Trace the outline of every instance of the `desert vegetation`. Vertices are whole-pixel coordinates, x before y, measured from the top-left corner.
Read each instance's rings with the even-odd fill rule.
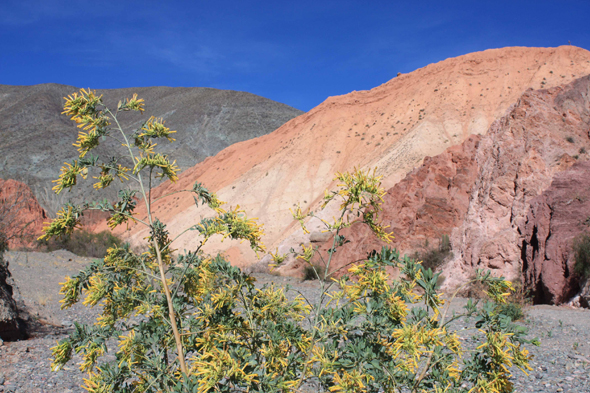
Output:
[[[511,367],[529,370],[526,331],[513,323],[502,307],[513,288],[512,283],[480,270],[473,279],[483,285],[488,298],[482,302],[468,302],[463,313],[450,316],[436,284],[439,277],[430,269],[386,246],[369,254],[365,260],[344,267],[349,273],[336,280],[330,263],[338,248],[348,242],[341,231],[355,223],[365,223],[380,240],[389,241],[392,235],[378,220],[384,191],[375,172],[337,173],[338,189],[326,193],[324,202],[339,201],[340,216],[324,226],[334,234],[332,247],[319,270],[311,263],[318,250],[308,244],[299,256],[321,282],[320,298],[314,303],[299,295],[289,298],[284,289],[271,284],[256,290],[252,278],[220,256],[207,255],[202,248],[213,236],[247,241],[255,252],[263,252],[262,227],[238,208],[223,209],[224,202],[198,182],[184,192],[192,193],[196,205],[209,205],[210,215],[179,233],[192,232],[201,239],[198,249],[175,255],[174,239],[152,208],[151,179],[155,176],[177,181],[177,169],[173,160],[156,151],[155,140],[173,141],[173,132],[159,119],[150,117],[136,131],[121,128],[118,117],[129,111],[144,112],[144,101],[135,95],[110,110],[94,92],[82,90],[66,99],[64,112],[81,127],[76,145],[80,157],[64,167],[55,187],[56,193],[75,187],[80,179],[94,175],[95,188],[104,189],[117,179],[129,185],[114,203],[105,200],[77,205],[67,203],[44,229],[44,240],[70,235],[78,228],[85,210],[100,210],[109,213],[108,224],[113,228],[133,221],[149,227],[146,252],[134,253],[128,246],[115,244],[102,260],[95,261],[76,276],[67,278],[62,286],[63,308],[81,301],[88,307],[100,305],[102,309],[95,325],[76,324],[72,333],[53,348],[53,369],[58,370],[71,360],[73,353],[82,355],[81,371],[89,373],[84,388],[90,392],[165,391],[188,392],[289,392],[311,383],[324,392],[511,392]],[[475,347],[465,349],[450,322],[469,318]],[[119,140],[122,150],[102,159],[90,153],[105,137]],[[144,220],[133,214],[139,197],[145,202],[148,214]],[[306,219],[314,213],[296,208],[293,214],[305,231]],[[109,340],[119,342],[114,359],[104,359]],[[400,279],[392,279],[387,272],[391,267],[400,271]],[[275,253],[275,264],[285,259]]]
[[[439,246],[431,247],[427,239],[425,242],[422,251],[417,251],[413,254],[414,259],[422,261],[422,266],[435,270],[443,264],[447,258],[452,257],[452,250],[449,235],[443,234],[439,240]]]
[[[584,281],[590,277],[590,235],[584,233],[577,237],[574,241],[573,247],[575,262],[574,268],[575,272],[581,276]]]
[[[42,239],[38,241],[37,246],[40,251],[51,251],[64,249],[73,253],[79,256],[101,258],[105,257],[109,248],[122,246],[123,242],[120,238],[114,235],[109,231],[103,231],[98,233],[94,233],[84,229],[79,229],[68,235],[65,235],[58,238],[52,238],[48,240]]]

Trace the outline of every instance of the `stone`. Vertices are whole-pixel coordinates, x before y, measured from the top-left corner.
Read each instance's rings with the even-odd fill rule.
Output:
[[[315,243],[324,243],[331,239],[332,237],[332,233],[330,232],[325,232],[313,231],[315,232],[311,232],[309,239],[310,242]]]
[[[8,247],[13,248],[25,246],[34,246],[37,238],[41,233],[44,221],[48,220],[46,212],[39,204],[31,189],[24,183],[10,179],[6,180],[0,179],[0,230],[6,237],[8,241]]]
[[[532,199],[524,228],[525,237],[522,244],[523,270],[526,285],[530,290],[535,303],[563,304],[579,293],[583,285],[581,278],[574,270],[575,259],[572,247],[575,238],[588,230],[586,219],[590,217],[590,161],[576,163],[568,170],[556,174],[550,187],[540,195]],[[579,300],[581,306],[588,306],[586,297]]]
[[[19,317],[17,305],[13,297],[13,290],[10,273],[8,269],[8,264],[4,259],[2,250],[0,250],[0,340],[12,341],[26,338],[25,327],[24,323]]]

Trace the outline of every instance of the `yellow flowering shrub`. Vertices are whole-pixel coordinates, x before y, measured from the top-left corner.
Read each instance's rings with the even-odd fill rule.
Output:
[[[501,305],[512,288],[511,283],[481,271],[475,279],[485,284],[491,301],[480,304],[469,302],[463,314],[448,316],[445,301],[436,290],[437,273],[387,247],[371,252],[365,260],[347,266],[348,274],[336,280],[329,264],[336,249],[349,241],[340,232],[357,221],[366,224],[382,241],[392,240],[392,234],[378,221],[384,189],[374,172],[355,171],[337,175],[338,189],[325,194],[325,204],[339,198],[341,215],[324,224],[335,235],[323,269],[312,270],[321,279],[318,301],[310,301],[301,294],[288,295],[288,290],[271,284],[257,289],[254,278],[232,265],[222,257],[204,254],[201,247],[213,236],[247,241],[255,252],[263,252],[262,227],[237,206],[226,210],[216,195],[197,182],[189,191],[197,204],[209,205],[211,216],[186,229],[202,239],[200,248],[176,256],[166,225],[157,219],[149,194],[150,176],[160,176],[175,182],[178,178],[176,163],[155,150],[157,138],[173,143],[172,133],[161,119],[151,117],[136,130],[122,130],[117,116],[127,111],[144,112],[144,102],[136,95],[119,103],[112,112],[95,92],[83,90],[66,98],[64,113],[79,125],[78,160],[65,166],[54,190],[70,189],[91,172],[97,172],[95,188],[108,188],[116,178],[130,186],[119,193],[119,200],[65,206],[54,221],[46,224],[44,237],[59,236],[74,231],[86,209],[108,211],[110,228],[132,221],[148,226],[147,251],[139,255],[126,247],[112,247],[103,260],[97,260],[61,285],[62,307],[67,308],[80,301],[87,307],[101,306],[95,325],[88,326],[76,323],[73,332],[53,348],[53,370],[61,369],[76,352],[82,356],[81,370],[88,373],[83,387],[90,392],[296,392],[306,384],[324,392],[450,392],[502,393],[511,391],[511,367],[529,369],[524,331],[503,314]],[[472,318],[477,345],[472,351],[464,348],[450,323],[460,318]],[[125,158],[102,160],[90,154],[104,137],[122,141]],[[319,252],[312,245],[305,245],[298,257],[310,266]],[[148,218],[139,219],[134,212],[139,197],[147,204]],[[306,219],[313,214],[296,208],[293,214],[305,230]],[[105,359],[110,343],[117,343],[113,359]],[[387,272],[391,267],[400,270],[400,279],[392,279]],[[281,265],[286,256],[274,253],[273,265]]]

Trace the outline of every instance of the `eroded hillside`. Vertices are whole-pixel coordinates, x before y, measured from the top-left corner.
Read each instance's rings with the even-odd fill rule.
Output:
[[[485,134],[494,120],[505,114],[509,107],[528,89],[548,88],[566,83],[590,72],[590,52],[570,46],[555,48],[509,48],[489,50],[445,60],[398,77],[374,89],[330,98],[309,112],[290,121],[269,135],[233,145],[183,173],[179,182],[158,187],[157,195],[188,188],[197,180],[218,193],[221,199],[241,206],[265,225],[267,246],[272,249],[278,246],[280,251],[309,240],[293,223],[289,210],[299,201],[304,208],[317,210],[325,189],[333,187],[333,177],[336,172],[350,170],[355,167],[368,168],[377,167],[387,188],[392,187],[410,171],[422,164],[424,157],[439,154],[449,147],[461,143],[472,134]],[[204,209],[195,207],[192,196],[176,196],[157,205],[158,216],[168,223],[172,234],[178,233],[210,213]],[[245,246],[227,242],[212,244],[210,251],[227,250],[237,265],[248,265],[257,259]],[[181,236],[176,248],[195,248],[199,240],[191,236]],[[125,236],[135,242],[145,237],[146,231],[135,225]],[[318,216],[331,217],[334,209],[329,207]],[[316,219],[309,223],[312,229],[320,227]]]

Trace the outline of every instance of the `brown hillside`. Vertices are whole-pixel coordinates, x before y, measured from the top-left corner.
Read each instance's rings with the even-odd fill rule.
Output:
[[[151,115],[164,118],[168,126],[178,131],[175,135],[177,142],[173,144],[159,143],[160,150],[173,156],[181,170],[188,169],[207,157],[214,155],[231,144],[270,133],[286,122],[304,112],[250,93],[203,88],[143,87],[135,88],[97,90],[108,105],[115,106],[118,101],[136,93],[146,101],[146,114],[128,113],[121,117],[123,126],[137,128]],[[72,146],[78,132],[75,124],[62,114],[63,97],[78,91],[76,87],[54,84],[44,84],[32,86],[0,86],[0,177],[22,180],[30,186],[44,205],[58,205],[57,200],[46,192],[52,187],[51,181],[57,178],[64,162],[77,158],[76,148]],[[90,180],[81,183],[78,192],[64,195],[62,203],[75,196],[83,200],[103,198],[105,193],[95,193]],[[106,139],[93,154],[105,155],[116,142]],[[109,190],[111,195],[116,195],[116,185]],[[44,206],[54,211],[56,206]]]
[[[166,184],[157,189],[158,194],[191,187],[195,180],[203,182],[224,200],[234,204],[238,203],[265,224],[267,245],[273,248],[283,242],[282,249],[309,239],[295,229],[289,211],[298,201],[305,208],[317,209],[324,190],[331,187],[334,172],[350,170],[354,167],[378,167],[378,172],[384,175],[384,185],[388,188],[397,183],[407,172],[420,165],[424,157],[439,154],[448,147],[463,142],[470,134],[485,134],[492,122],[503,114],[527,89],[556,86],[590,73],[590,51],[570,46],[555,48],[509,48],[489,50],[445,60],[398,77],[369,91],[353,92],[343,96],[329,98],[313,110],[290,121],[269,135],[233,145],[183,173],[178,184]],[[191,196],[186,195],[176,199],[163,201],[158,207],[158,216],[168,223],[172,233],[177,233],[209,213],[195,207]],[[253,253],[245,252],[245,244],[231,250],[233,256],[241,255],[236,264],[248,264],[255,260]],[[198,240],[187,235],[179,239],[178,249],[194,248]],[[146,236],[140,227],[132,227],[127,236],[134,242]],[[215,244],[211,250],[226,250],[235,244]],[[331,217],[333,212],[329,209],[317,214]],[[317,221],[309,224],[313,228],[318,226]]]

